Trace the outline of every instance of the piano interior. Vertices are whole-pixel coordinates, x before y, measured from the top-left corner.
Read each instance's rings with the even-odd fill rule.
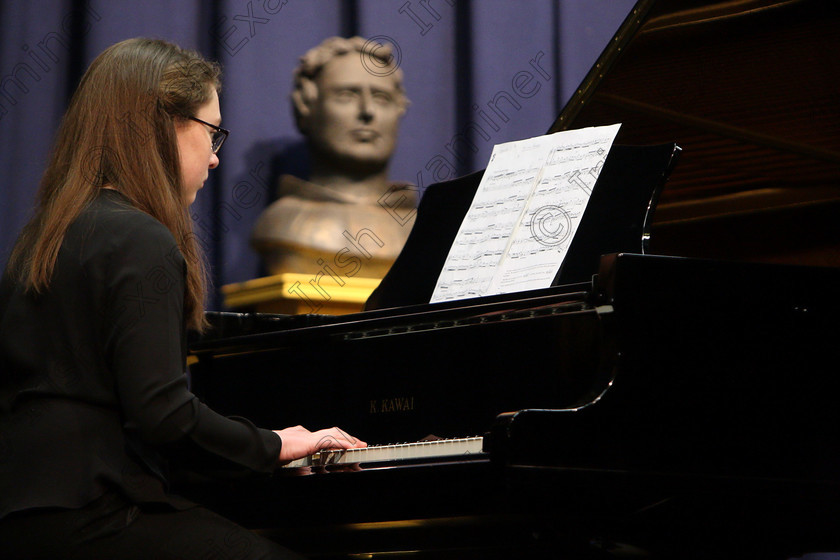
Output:
[[[840,334],[840,227],[840,3],[821,0],[640,0],[548,132],[621,122],[622,127],[592,198],[601,200],[587,214],[553,287],[540,291],[432,305],[425,303],[481,173],[428,188],[406,247],[362,313],[340,316],[211,313],[215,331],[190,345],[197,362],[191,368],[194,391],[221,413],[245,415],[261,425],[341,426],[374,444],[479,436],[482,448],[447,456],[402,457],[280,469],[273,475],[221,480],[203,473],[182,490],[234,519],[313,558],[793,558],[809,552],[840,551],[840,422],[836,349]],[[625,229],[614,227],[619,209],[633,214]]]

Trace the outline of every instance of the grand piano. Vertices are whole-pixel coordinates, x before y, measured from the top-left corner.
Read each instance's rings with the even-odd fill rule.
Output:
[[[218,477],[206,472],[189,476],[180,490],[241,523],[314,558],[788,558],[840,548],[840,424],[838,363],[834,352],[840,337],[840,227],[840,116],[839,3],[816,0],[640,0],[549,132],[623,122],[568,254],[550,289],[436,304],[427,304],[449,247],[483,172],[428,188],[406,247],[361,313],[343,316],[212,313],[212,332],[191,344],[193,390],[221,413],[244,415],[266,427],[338,425],[372,443],[371,449],[344,453],[326,452],[263,476]]]

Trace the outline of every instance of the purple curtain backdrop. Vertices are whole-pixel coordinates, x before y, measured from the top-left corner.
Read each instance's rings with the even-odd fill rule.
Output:
[[[221,163],[191,209],[197,232],[209,254],[216,288],[208,307],[221,309],[218,287],[262,275],[258,256],[249,248],[248,239],[252,225],[263,208],[272,200],[272,180],[280,172],[305,173],[306,165],[289,104],[292,71],[300,55],[328,36],[356,34],[393,43],[411,105],[402,123],[397,151],[391,166],[391,178],[413,182],[421,188],[483,168],[494,144],[538,135],[545,132],[633,6],[636,0],[369,0],[251,0],[107,2],[103,0],[4,0],[0,5],[0,111],[2,203],[0,207],[0,258],[4,264],[17,233],[28,217],[53,136],[74,85],[91,60],[109,44],[137,35],[165,38],[221,61],[224,70],[223,125],[233,131],[221,154]]]

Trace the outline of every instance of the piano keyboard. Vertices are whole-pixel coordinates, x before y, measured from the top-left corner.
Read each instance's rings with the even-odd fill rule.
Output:
[[[436,440],[432,441],[376,446],[343,450],[324,450],[308,457],[292,461],[283,467],[287,468],[329,465],[394,461],[416,459],[455,457],[459,456],[477,454],[482,452],[482,437],[470,437]]]

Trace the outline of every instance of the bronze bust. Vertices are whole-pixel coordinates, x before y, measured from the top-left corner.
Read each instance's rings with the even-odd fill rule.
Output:
[[[388,165],[395,148],[399,122],[408,105],[403,87],[401,70],[396,66],[388,46],[355,37],[348,39],[333,37],[307,52],[295,72],[292,100],[297,128],[304,135],[311,160],[311,175],[307,181],[287,174],[280,177],[276,200],[259,216],[252,233],[251,243],[261,255],[270,273],[314,273],[328,267],[329,274],[377,278],[384,275],[400,251],[411,229],[417,200],[417,189],[406,183],[392,183],[388,177]]]

